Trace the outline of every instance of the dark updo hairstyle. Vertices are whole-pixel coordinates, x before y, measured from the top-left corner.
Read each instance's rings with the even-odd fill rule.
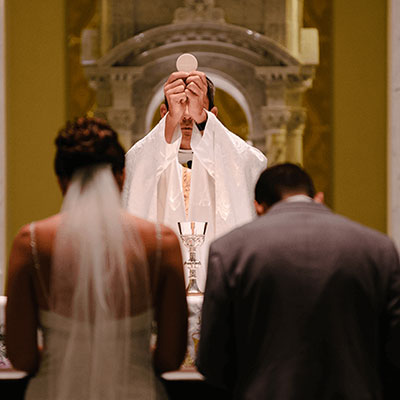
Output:
[[[57,149],[55,159],[55,171],[58,177],[70,179],[77,169],[95,164],[106,163],[110,163],[114,174],[122,173],[125,163],[125,152],[118,140],[118,135],[105,120],[89,117],[81,117],[71,121],[67,122],[66,126],[59,131],[55,141]]]

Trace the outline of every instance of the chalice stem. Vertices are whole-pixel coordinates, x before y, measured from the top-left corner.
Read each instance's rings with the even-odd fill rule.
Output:
[[[192,261],[193,262],[197,260],[196,255],[196,249],[193,247],[191,247],[189,251],[189,261]]]
[[[188,284],[186,290],[187,294],[202,293],[199,288],[197,282],[196,270],[196,266],[189,266],[189,271]]]
[[[197,248],[203,244],[205,239],[205,234],[207,226],[207,222],[186,221],[184,222],[178,222],[178,227],[181,239],[184,245],[189,251],[189,257],[184,264],[188,269],[189,276],[188,277],[188,284],[186,290],[186,294],[198,294],[203,293],[198,289],[196,268],[201,268],[201,262],[197,258]]]

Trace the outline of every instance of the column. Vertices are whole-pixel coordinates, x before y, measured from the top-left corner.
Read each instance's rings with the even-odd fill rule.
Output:
[[[106,54],[111,49],[127,39],[134,36],[134,0],[100,0],[101,4],[101,51],[102,55]]]
[[[286,19],[286,1],[278,0],[264,0],[264,5],[265,9],[264,16],[264,32],[265,36],[275,40],[283,46],[286,47],[286,25],[285,27]]]
[[[306,112],[302,105],[303,95],[304,91],[311,87],[314,71],[314,67],[298,65],[300,66],[266,67],[256,67],[256,72],[258,76],[262,78],[266,86],[266,105],[262,109],[265,140],[265,152],[269,160],[269,165],[287,161],[295,163],[302,164],[303,160],[303,135],[305,126]]]
[[[3,295],[4,290],[6,263],[6,184],[6,136],[5,113],[5,43],[5,27],[4,4],[4,0],[0,0],[0,295]]]
[[[287,49],[293,56],[298,56],[300,43],[300,32],[303,22],[302,18],[303,14],[303,0],[271,0],[267,1],[264,1],[265,12],[264,17],[264,35],[275,40]]]
[[[112,97],[110,81],[110,74],[108,68],[99,68],[95,66],[85,66],[85,74],[88,81],[90,87],[95,91],[96,95],[96,116],[106,118],[108,108],[112,106]]]
[[[306,120],[306,110],[302,105],[304,92],[311,87],[313,73],[313,69],[309,70],[302,66],[299,69],[299,73],[291,73],[286,76],[286,102],[290,110],[290,118],[288,124],[287,149],[287,157],[288,161],[302,165],[303,161],[303,138]]]
[[[388,232],[395,242],[400,251],[400,116],[398,111],[400,108],[400,14],[400,3],[396,0],[390,0],[388,3],[388,59],[388,143],[388,214]]]
[[[134,0],[109,0],[112,4],[112,19],[111,23],[112,27],[112,46],[114,47],[120,43],[133,36],[134,36]]]
[[[279,67],[273,66],[271,67],[256,67],[256,73],[265,83],[266,106],[262,107],[262,118],[264,130],[264,137],[265,145],[264,152],[267,156],[269,166],[279,163],[287,161],[287,127],[290,117],[290,110],[286,103],[286,83],[287,67]],[[255,143],[259,142],[260,138],[256,138]]]
[[[287,161],[287,124],[291,115],[286,106],[264,106],[262,114],[264,130],[265,138],[264,136],[265,144],[264,152],[268,159],[268,164],[269,166]]]
[[[306,112],[304,108],[299,107],[291,110],[290,120],[288,124],[287,147],[287,159],[294,163],[302,165],[303,161],[303,138],[305,126],[306,116]]]
[[[110,69],[110,78],[113,104],[111,109],[107,113],[108,120],[115,130],[119,133],[120,139],[125,148],[128,149],[131,147],[133,139],[133,124],[135,121],[135,109],[132,104],[133,93],[134,89],[134,82],[142,73],[142,67],[115,67]]]
[[[101,57],[100,29],[101,13],[100,0],[92,0],[91,6],[93,10],[93,16],[92,18],[82,31],[81,36],[81,51],[80,57],[82,65],[86,65],[95,64],[97,60]]]

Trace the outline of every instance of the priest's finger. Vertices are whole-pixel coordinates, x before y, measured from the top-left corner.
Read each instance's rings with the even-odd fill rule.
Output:
[[[207,82],[204,74],[204,78],[203,76],[198,76],[197,74],[195,75],[190,75],[185,81],[186,85],[188,86],[193,83],[193,84],[197,85],[200,89],[206,93],[207,91]]]
[[[188,89],[186,89],[185,92],[188,98],[188,109],[189,113],[193,120],[201,122],[204,118],[204,109],[206,105],[202,96],[199,96],[195,94]]]
[[[182,83],[181,83],[174,86],[166,86],[164,89],[164,93],[167,97],[172,94],[183,93],[185,92],[186,87],[187,86]]]
[[[188,79],[193,77],[197,77],[201,79],[204,84],[207,85],[206,74],[204,72],[198,71],[193,71],[189,73]]]
[[[166,84],[169,84],[179,79],[185,80],[188,76],[189,75],[187,72],[181,71],[176,71],[178,72],[173,72],[168,78],[166,82]]]
[[[201,80],[201,82],[205,85],[207,85],[207,81],[206,76],[204,73],[197,71],[192,71],[185,79],[186,81],[197,80]]]
[[[186,86],[185,82],[181,79],[179,79],[169,84],[165,84],[164,87],[164,92],[165,94],[170,93],[175,93],[182,92],[185,90]]]
[[[188,90],[195,95],[202,97],[206,92],[203,91],[201,87],[199,87],[196,83],[192,82],[186,86],[187,91]]]
[[[192,82],[187,85],[185,92],[186,94],[192,102],[196,102],[200,105],[198,107],[204,108],[202,107],[208,108],[207,101],[207,92],[206,88],[203,88],[199,86],[194,82]]]
[[[178,123],[180,119],[181,119],[186,107],[187,107],[187,98],[185,94],[186,93],[178,93],[180,94],[175,94],[170,96],[168,100],[168,118],[172,121],[174,125]]]
[[[170,97],[168,102],[171,106],[172,107],[176,104],[181,104],[186,102],[187,100],[187,96],[185,92],[182,93],[172,94]]]

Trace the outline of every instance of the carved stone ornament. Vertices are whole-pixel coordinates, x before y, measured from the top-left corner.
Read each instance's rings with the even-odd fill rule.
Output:
[[[225,23],[224,15],[224,11],[220,8],[216,8],[214,5],[214,0],[185,0],[185,6],[183,7],[177,8],[174,14],[174,24],[185,23],[199,21],[208,21],[212,22]]]
[[[93,64],[85,66],[91,86],[96,88],[97,98],[97,113],[106,113],[115,128],[119,123],[132,142],[141,138],[150,128],[162,98],[162,87],[169,74],[176,69],[176,58],[183,53],[190,52],[197,58],[200,70],[211,76],[219,89],[223,90],[234,98],[238,98],[247,118],[250,129],[247,139],[264,152],[273,152],[273,160],[283,160],[287,155],[295,153],[286,150],[288,140],[294,142],[291,138],[303,133],[304,125],[293,113],[302,106],[302,98],[304,91],[311,87],[314,76],[314,65],[304,64],[300,53],[290,51],[288,47],[272,38],[243,26],[235,25],[225,22],[223,9],[215,7],[215,0],[185,0],[182,7],[175,10],[173,23],[154,27],[128,38],[111,49]],[[125,122],[118,121],[112,113],[133,108],[136,116],[133,121],[121,114]],[[92,67],[102,71],[102,77],[93,72]],[[137,75],[133,76],[129,74],[129,69],[136,69]],[[301,147],[301,141],[295,143]],[[301,150],[295,154],[301,154]]]
[[[299,130],[303,131],[307,119],[307,115],[306,110],[304,107],[290,107],[289,110],[290,114],[290,118],[288,122],[288,130],[290,134],[294,131],[298,131]]]
[[[297,66],[277,67],[264,66],[260,67],[256,67],[255,69],[258,76],[263,79],[267,86],[280,85],[286,85],[287,87],[294,86],[300,86],[304,87],[304,90],[308,89],[312,86],[312,82],[314,78],[315,71],[315,67],[303,66]]]
[[[117,46],[96,62],[99,67],[114,66],[144,65],[163,57],[186,52],[189,47],[192,53],[201,52],[211,53],[217,55],[222,53],[254,65],[276,66],[276,72],[278,73],[280,66],[300,66],[300,61],[272,40],[256,32],[234,25],[216,23],[212,21],[195,21],[157,27],[130,38]],[[199,61],[201,66],[201,60],[197,57]]]
[[[281,131],[283,132],[267,135],[266,138],[266,146],[267,150],[266,153],[268,160],[268,166],[272,166],[279,163],[285,162],[287,159],[287,139],[286,141],[287,136],[285,131]]]
[[[107,117],[114,129],[119,130],[130,130],[135,119],[135,110],[132,108],[128,109],[112,109],[107,112]]]
[[[263,106],[262,109],[262,119],[265,130],[268,134],[277,133],[281,132],[282,128],[286,130],[286,127],[290,119],[291,115],[289,108],[286,106]]]

